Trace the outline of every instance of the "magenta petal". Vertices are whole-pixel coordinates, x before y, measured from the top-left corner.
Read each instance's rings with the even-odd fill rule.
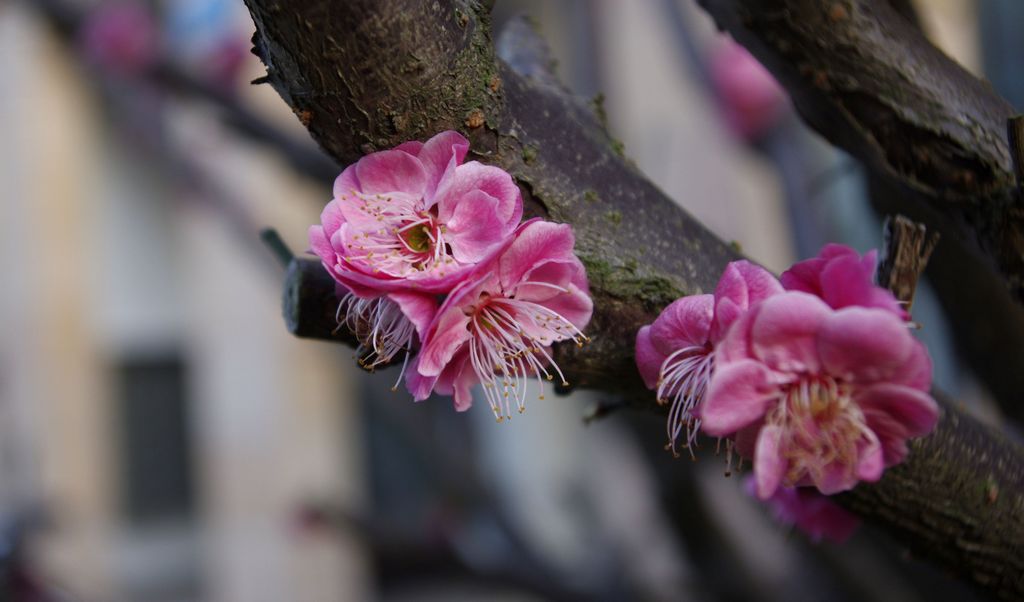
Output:
[[[446,222],[449,242],[454,258],[461,263],[476,263],[487,257],[487,255],[505,242],[511,231],[498,216],[496,210],[497,199],[482,191],[476,190],[469,192],[462,197]]]
[[[742,360],[737,362],[718,366],[712,376],[701,412],[703,430],[710,435],[719,437],[729,435],[756,421],[762,417],[770,404],[778,398],[780,392],[773,382],[769,371],[762,363],[752,360]]]
[[[400,191],[416,196],[423,194],[427,181],[427,175],[420,160],[406,152],[398,150],[385,150],[368,155],[356,162],[355,171],[363,194],[383,194]]]
[[[882,447],[885,466],[892,466],[903,461],[909,451],[906,442],[909,435],[905,426],[886,412],[875,410],[871,408],[864,408],[864,414],[867,425],[877,437]]]
[[[819,474],[814,475],[813,482],[820,492],[825,495],[832,495],[839,492],[848,490],[856,485],[857,479],[849,465],[836,461],[823,468]]]
[[[758,497],[762,500],[766,500],[772,497],[780,485],[788,464],[781,452],[781,446],[783,433],[781,427],[766,425],[759,433],[754,454],[754,472]]]
[[[892,294],[887,290],[873,284],[874,262],[874,252],[860,258],[855,255],[846,255],[832,260],[821,270],[820,281],[823,299],[832,307],[836,309],[851,306],[874,307],[885,309],[905,320],[907,316],[905,311]]]
[[[678,299],[665,308],[651,326],[651,340],[653,345],[666,356],[682,348],[694,346],[702,347],[707,344],[714,312],[714,296],[709,294],[688,296]]]
[[[532,220],[520,226],[512,243],[502,254],[499,260],[498,273],[501,285],[505,289],[511,289],[523,281],[525,274],[544,262],[573,257],[574,239],[571,226],[538,220]]]
[[[868,441],[863,444],[864,448],[861,450],[856,469],[856,477],[862,481],[874,482],[880,479],[885,467],[882,447],[877,437],[873,433],[868,433]]]
[[[650,332],[651,326],[644,326],[637,333],[635,349],[635,359],[638,369],[647,388],[653,390],[657,388],[661,368],[666,356],[658,351],[651,342]]]
[[[730,262],[724,270],[714,293],[716,312],[709,337],[714,341],[721,339],[735,319],[754,304],[783,291],[782,286],[772,274],[760,267],[745,260]],[[736,310],[717,313],[717,306],[726,300],[730,301],[724,306]]]
[[[939,416],[939,407],[931,396],[926,393],[916,389],[896,384],[879,383],[860,391],[854,400],[861,408],[885,413],[904,426],[909,437],[919,437],[931,432],[937,423]]]
[[[834,376],[870,382],[886,378],[893,374],[908,360],[915,342],[904,322],[888,311],[857,307],[847,307],[832,314],[821,326],[818,336],[818,350],[826,371]]]
[[[895,384],[902,384],[926,392],[931,389],[932,377],[932,362],[926,347],[919,341],[914,339],[910,354],[904,364],[896,370],[889,380]]]
[[[750,332],[751,347],[753,354],[773,369],[786,372],[817,372],[819,368],[819,354],[816,341],[819,329],[831,312],[827,305],[818,298],[808,294],[796,292],[788,292],[768,298],[761,303]]]
[[[397,304],[403,313],[414,325],[421,340],[425,337],[427,328],[435,316],[438,307],[437,298],[433,295],[409,292],[392,292],[386,296]]]

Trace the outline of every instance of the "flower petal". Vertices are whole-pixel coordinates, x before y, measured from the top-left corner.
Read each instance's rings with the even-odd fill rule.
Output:
[[[463,344],[469,340],[470,336],[468,326],[471,320],[457,306],[441,310],[435,324],[432,324],[419,355],[420,359],[419,366],[420,373],[426,376],[438,376]]]
[[[433,390],[438,379],[438,376],[423,376],[418,370],[418,365],[419,357],[413,359],[405,374],[405,383],[407,389],[413,397],[414,401],[422,401],[428,398]]]
[[[885,467],[882,447],[878,439],[875,434],[870,432],[866,435],[868,440],[862,444],[863,448],[861,449],[856,469],[856,475],[859,480],[867,482],[877,482],[881,477]]]
[[[571,227],[565,224],[559,224],[538,220],[531,220],[520,226],[512,243],[502,254],[499,260],[498,271],[500,282],[503,290],[510,290],[523,281],[526,274],[543,263],[553,260],[567,259],[573,257],[574,237]]]
[[[767,425],[761,429],[758,436],[754,456],[754,472],[757,494],[761,500],[767,500],[776,492],[788,467],[788,463],[783,456],[781,448],[783,432],[779,426]]]
[[[438,303],[435,295],[409,292],[393,292],[386,295],[398,305],[402,312],[415,326],[421,342],[424,338],[428,327],[434,318],[438,308]]]
[[[819,371],[818,331],[832,312],[824,302],[812,295],[796,292],[788,292],[770,297],[761,303],[750,330],[751,347],[753,354],[773,369],[785,372],[815,372]]]
[[[817,347],[825,370],[834,376],[866,382],[878,381],[892,375],[907,362],[915,342],[904,322],[888,311],[873,308],[847,307],[836,312],[828,317],[821,326],[818,336]]]
[[[406,152],[398,150],[387,150],[370,154],[359,160],[355,166],[355,171],[362,193],[371,195],[395,192],[403,192],[415,196],[422,196],[427,182],[427,174],[420,160]]]
[[[422,163],[427,175],[427,181],[424,193],[427,198],[432,199],[440,183],[445,176],[453,173],[456,167],[462,163],[468,151],[470,145],[467,139],[457,132],[449,130],[438,134],[429,139],[422,147],[418,153],[414,153]]]
[[[761,363],[754,360],[741,360],[741,361],[717,367],[711,378],[705,400],[700,411],[702,422],[702,429],[710,435],[719,437],[732,434],[762,417],[770,404],[776,400],[780,393],[767,368]]]
[[[647,388],[653,390],[657,388],[661,367],[667,356],[657,350],[651,342],[650,325],[641,327],[637,334],[635,348],[635,359],[638,369]]]
[[[923,391],[902,385],[889,383],[879,383],[858,392],[854,400],[862,409],[884,413],[903,426],[908,437],[920,437],[932,431],[938,422],[939,414],[938,405],[932,397]]]
[[[475,190],[467,193],[461,198],[446,223],[447,239],[451,246],[453,258],[462,263],[478,263],[505,243],[512,231],[498,215],[496,209],[498,200],[483,191]]]
[[[654,346],[666,356],[682,348],[707,344],[714,313],[714,296],[709,294],[682,297],[673,302],[662,311],[651,327],[651,339]]]
[[[495,199],[494,210],[498,220],[503,223],[515,225],[521,219],[522,209],[522,200],[520,191],[510,175],[500,168],[481,164],[474,161],[459,166],[439,184],[435,197],[438,208],[438,219],[445,224],[452,217],[457,206],[466,194],[473,191],[483,191]]]
[[[726,304],[727,307],[734,307],[742,313],[758,302],[783,291],[782,285],[772,274],[763,268],[745,260],[730,262],[724,270],[714,293],[716,307],[723,300],[728,299],[733,305]],[[734,310],[715,315],[715,321],[710,335],[714,342],[723,337],[731,324],[740,314]]]
[[[326,235],[323,227],[319,225],[313,225],[308,229],[308,234],[310,245],[310,250],[315,254],[327,265],[332,267],[338,263],[337,254]]]

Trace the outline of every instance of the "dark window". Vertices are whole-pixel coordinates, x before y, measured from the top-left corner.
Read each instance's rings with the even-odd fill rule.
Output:
[[[120,433],[120,455],[122,467],[122,500],[124,512],[131,521],[140,522],[171,518],[184,518],[191,515],[193,507],[193,489],[190,459],[190,439],[185,366],[179,355],[125,359],[119,367],[120,393],[119,397]]]

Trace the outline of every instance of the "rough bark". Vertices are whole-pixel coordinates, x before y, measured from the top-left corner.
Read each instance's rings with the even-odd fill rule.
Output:
[[[544,77],[525,77],[493,56],[485,7],[463,0],[424,3],[400,0],[339,2],[293,0],[285,7],[270,0],[246,0],[258,28],[254,41],[273,85],[328,153],[342,161],[413,138],[423,139],[443,129],[458,128],[471,138],[475,158],[502,166],[517,178],[531,213],[574,225],[580,255],[587,266],[595,301],[595,316],[588,330],[595,341],[578,351],[574,346],[558,349],[558,361],[574,384],[623,394],[656,411],[653,395],[643,389],[633,364],[633,343],[637,327],[652,320],[662,305],[681,295],[711,290],[723,267],[736,253],[658,191],[622,157],[621,149],[592,113],[564,95]],[[951,570],[967,567],[970,578],[1006,597],[1024,596],[1015,556],[1024,544],[1024,525],[1020,524],[1022,450],[949,406],[937,433],[915,444],[908,464],[888,472],[879,484],[849,493],[850,505],[911,547]],[[315,261],[295,260],[286,287],[293,299],[287,321],[302,337],[331,338],[334,288]],[[996,189],[1003,178],[998,149],[986,164],[968,161],[951,149],[927,175],[957,166],[979,170],[975,180]],[[978,507],[978,480],[999,490],[991,505]],[[865,117],[883,104],[866,94],[859,106]],[[1005,153],[1005,143],[991,142]]]
[[[918,27],[887,0],[698,0],[720,25],[751,51],[785,86],[805,121],[832,142],[869,164],[874,170],[900,185],[906,194],[918,196],[971,232],[978,247],[1002,273],[1011,292],[1019,301],[1024,300],[1024,211],[1015,192],[1005,123],[1015,110],[984,82],[976,78],[932,45]]]

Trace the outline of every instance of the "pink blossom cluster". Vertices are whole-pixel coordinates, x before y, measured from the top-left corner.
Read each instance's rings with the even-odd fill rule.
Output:
[[[797,526],[812,524],[819,535],[839,536],[822,530],[822,524],[845,528],[849,521],[827,519],[844,515],[815,499],[850,489],[861,481],[878,481],[885,469],[902,461],[908,452],[906,440],[928,434],[938,421],[939,407],[929,394],[932,366],[927,351],[908,329],[908,314],[890,292],[872,283],[876,253],[862,257],[848,247],[828,244],[816,258],[797,263],[777,280],[768,272],[743,260],[728,265],[714,294],[685,297],[668,306],[653,324],[639,330],[636,344],[637,365],[648,387],[657,390],[659,402],[672,404],[667,428],[672,449],[685,427],[685,445],[692,448],[698,428],[709,435],[727,439],[727,449],[753,461],[753,485],[758,498],[773,502],[778,513],[793,517],[803,509],[820,519],[791,519]]]
[[[407,142],[393,149],[369,154],[344,170],[334,183],[334,197],[321,214],[321,224],[309,228],[310,246],[339,286],[342,297],[338,312],[339,324],[347,326],[362,344],[362,365],[373,368],[419,351],[406,373],[406,385],[418,402],[434,392],[454,397],[456,410],[467,410],[472,403],[471,387],[479,382],[498,421],[511,417],[511,405],[523,412],[528,378],[565,380],[551,356],[551,344],[564,340],[583,344],[592,306],[584,267],[574,253],[574,237],[570,226],[535,219],[521,223],[523,207],[520,191],[510,175],[500,168],[465,160],[470,143],[455,131],[446,131],[425,142]]]

